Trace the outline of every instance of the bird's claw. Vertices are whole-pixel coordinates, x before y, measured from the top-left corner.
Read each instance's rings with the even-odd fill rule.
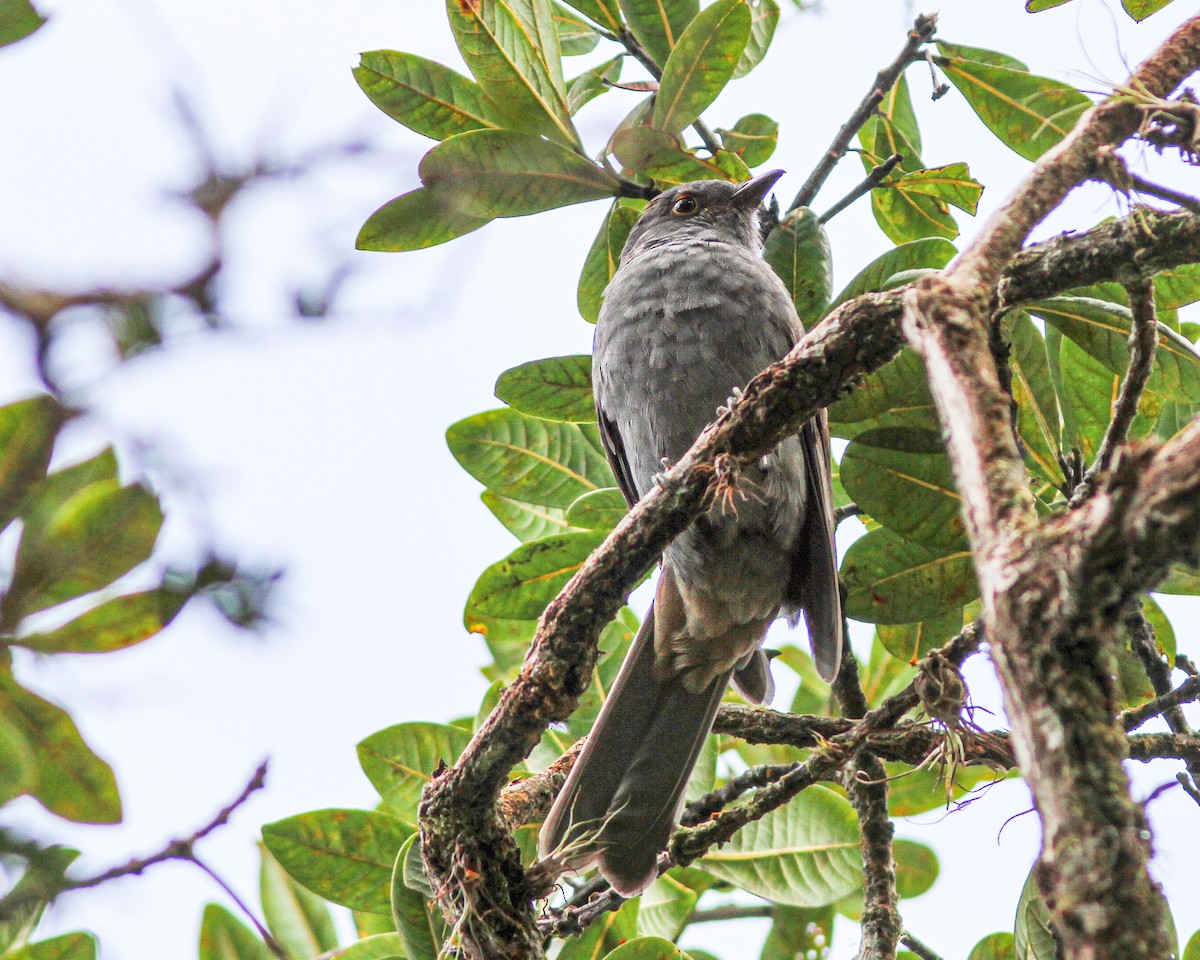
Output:
[[[733,387],[731,395],[726,399],[725,403],[717,408],[717,415],[723,415],[726,413],[732,413],[734,409],[742,400],[744,395],[743,390],[739,387]]]
[[[674,464],[668,457],[661,457],[660,462],[663,469],[652,476],[652,483],[656,486],[662,486],[665,481],[665,475]]]

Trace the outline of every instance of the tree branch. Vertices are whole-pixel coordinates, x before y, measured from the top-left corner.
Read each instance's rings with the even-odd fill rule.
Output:
[[[846,195],[832,206],[818,218],[821,224],[826,223],[843,210],[881,184],[884,179],[903,161],[904,157],[900,154],[893,154],[883,162],[873,167],[867,176]]]

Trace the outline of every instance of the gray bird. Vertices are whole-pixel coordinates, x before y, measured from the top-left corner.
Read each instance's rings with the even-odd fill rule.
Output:
[[[729,681],[752,703],[769,702],[774,686],[761,642],[771,622],[782,614],[794,625],[803,612],[818,672],[828,681],[837,673],[842,651],[842,618],[836,568],[828,429],[823,411],[767,455],[740,470],[730,496],[721,497],[665,550],[656,596],[589,737],[539,834],[540,856],[557,854],[567,869],[582,870],[596,863],[615,891],[629,898],[640,893],[657,877],[656,860],[677,823],[687,783]],[[690,182],[657,195],[633,227],[604,300],[595,336],[593,376],[600,431],[613,473],[630,506],[651,489],[664,464],[680,458],[726,400],[766,366],[784,356],[804,332],[784,284],[763,259],[758,207],[783,171],[773,171],[738,185],[717,181]]]

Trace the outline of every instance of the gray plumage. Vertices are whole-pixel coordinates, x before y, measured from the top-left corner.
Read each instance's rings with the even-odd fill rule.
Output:
[[[817,669],[828,680],[837,672],[842,650],[842,621],[834,551],[828,430],[823,412],[769,454],[740,470],[730,497],[719,499],[666,549],[656,596],[590,736],[540,833],[541,855],[560,853],[567,868],[583,869],[594,863],[621,895],[636,896],[657,876],[655,861],[677,822],[686,785],[729,680],[753,703],[768,702],[774,689],[761,641],[776,616],[806,620]],[[656,196],[634,226],[606,295],[596,330],[593,377],[601,433],[617,482],[631,505],[650,489],[665,460],[679,459],[734,391],[791,349],[803,332],[788,292],[761,256],[758,205],[782,172],[775,171],[739,185],[709,180],[683,185]]]

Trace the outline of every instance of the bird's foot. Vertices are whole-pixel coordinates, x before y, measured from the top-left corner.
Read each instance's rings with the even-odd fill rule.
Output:
[[[742,400],[744,396],[743,391],[740,387],[734,387],[730,396],[726,399],[725,403],[717,408],[717,412],[718,416],[733,412],[736,407]]]
[[[661,471],[656,473],[652,476],[652,483],[656,486],[662,486],[665,481],[665,476],[674,464],[670,459],[666,457],[660,458]]]

